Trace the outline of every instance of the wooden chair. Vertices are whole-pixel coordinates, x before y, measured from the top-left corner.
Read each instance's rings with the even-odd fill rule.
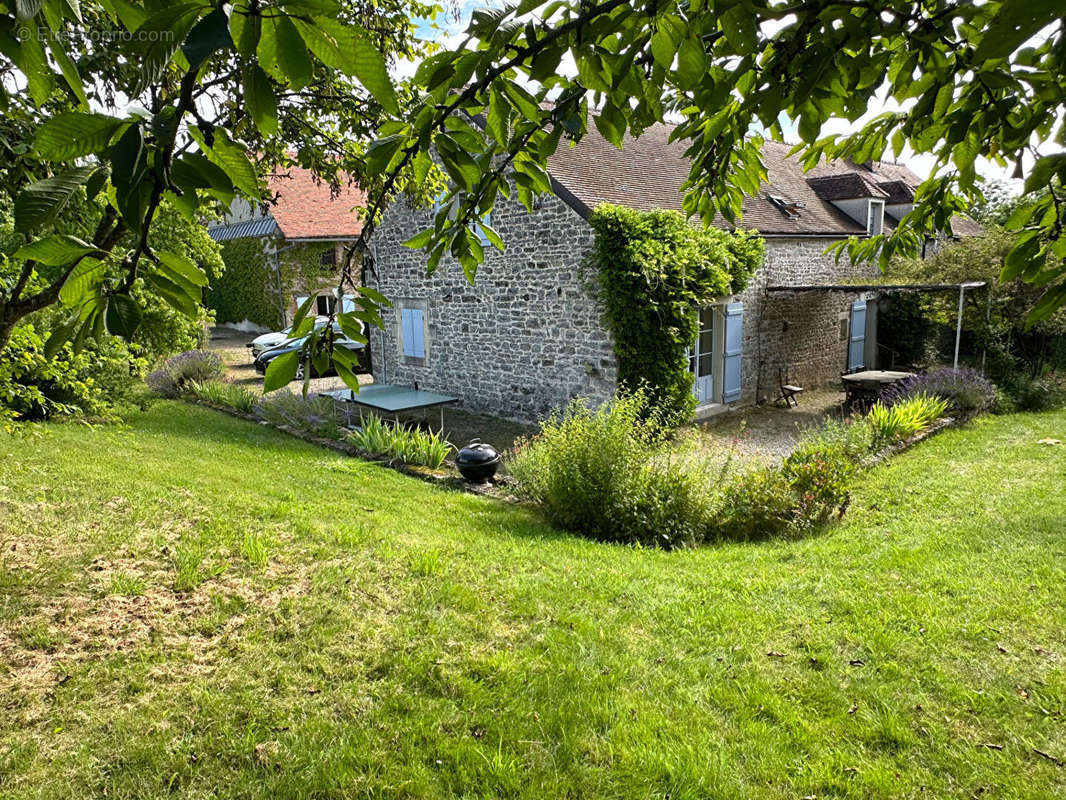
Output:
[[[798,407],[798,400],[795,398],[805,390],[802,387],[789,383],[787,372],[779,369],[779,395],[776,402],[784,402],[786,407]]]

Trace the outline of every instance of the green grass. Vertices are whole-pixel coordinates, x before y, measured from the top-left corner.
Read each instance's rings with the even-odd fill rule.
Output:
[[[0,797],[85,797],[638,798],[1052,798],[1066,795],[1066,769],[1035,751],[1066,761],[1066,445],[1038,445],[1045,436],[1066,440],[1066,413],[981,419],[969,430],[949,431],[865,475],[844,522],[807,541],[722,546],[670,553],[591,543],[556,532],[523,509],[441,489],[203,408],[161,402],[123,427],[48,426],[29,436],[0,439]]]

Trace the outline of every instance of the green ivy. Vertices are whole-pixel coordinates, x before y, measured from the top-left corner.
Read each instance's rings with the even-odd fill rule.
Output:
[[[631,390],[644,384],[654,405],[675,423],[689,418],[695,406],[687,352],[697,336],[699,307],[721,297],[739,293],[762,263],[765,242],[755,233],[696,228],[679,213],[661,210],[642,212],[611,205],[600,205],[589,219],[596,235],[591,258],[598,275],[609,330],[613,336],[620,388]]]
[[[247,320],[259,325],[273,329],[279,327],[281,316],[277,293],[276,275],[268,257],[264,251],[266,243],[262,238],[247,237],[226,241],[222,246],[222,259],[225,265],[225,269],[220,279],[211,283],[207,297],[208,306],[216,312],[217,323],[239,322]]]
[[[272,256],[264,252],[269,243],[262,238],[246,237],[226,241],[222,247],[222,258],[225,263],[225,270],[220,280],[212,283],[208,293],[208,306],[215,310],[218,323],[249,321],[273,329],[280,327],[281,315],[278,294],[278,279]],[[322,266],[320,260],[322,252],[335,246],[330,242],[315,242],[297,245],[281,251],[278,256],[284,304],[288,307],[295,293],[302,291],[313,294],[324,286],[334,287],[330,282],[332,270]]]

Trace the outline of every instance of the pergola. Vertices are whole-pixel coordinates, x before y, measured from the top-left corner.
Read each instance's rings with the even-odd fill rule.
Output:
[[[965,291],[986,287],[987,281],[969,281],[960,283],[890,284],[812,284],[790,285],[772,285],[765,288],[765,293],[804,292],[882,292],[958,292],[959,296],[953,368],[958,369]]]

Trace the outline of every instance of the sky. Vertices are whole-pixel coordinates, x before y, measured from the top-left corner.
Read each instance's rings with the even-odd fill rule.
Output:
[[[503,6],[502,0],[457,0],[457,18],[447,12],[440,15],[433,25],[423,19],[417,29],[419,35],[449,48],[458,46],[464,38],[463,33],[470,20],[471,12],[479,8]],[[894,102],[887,102],[883,99],[869,107],[866,114],[854,123],[843,120],[830,120],[823,129],[823,134],[848,134],[858,130],[871,119],[888,110],[899,110],[900,106]],[[1022,182],[1011,177],[1011,171],[981,157],[977,163],[977,173],[988,179],[1001,181],[1007,184],[1014,193],[1020,192]],[[901,154],[899,160],[921,178],[928,176],[935,166],[935,159],[927,154],[916,154],[908,149]],[[397,77],[405,77],[413,74],[417,64],[406,62],[397,65],[395,71]],[[799,142],[795,124],[784,124],[785,140]]]

